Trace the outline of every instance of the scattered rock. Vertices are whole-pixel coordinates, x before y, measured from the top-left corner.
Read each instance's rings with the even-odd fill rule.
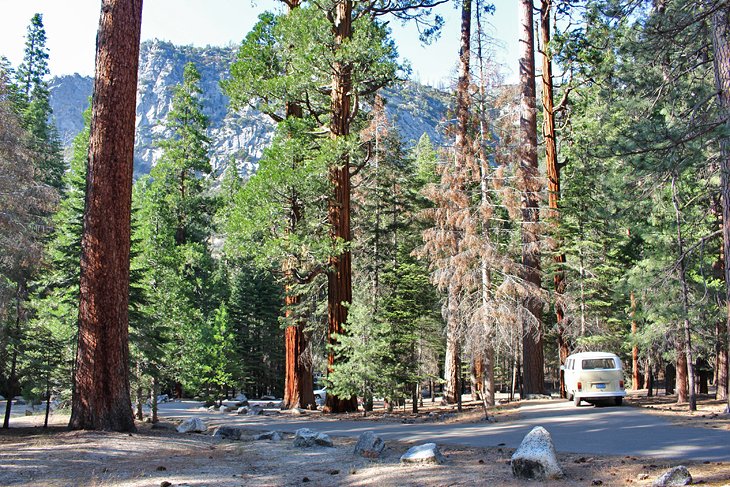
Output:
[[[294,446],[301,447],[310,447],[316,445],[331,447],[333,446],[333,442],[328,435],[306,428],[301,428],[296,431],[294,442]]]
[[[234,401],[239,402],[248,402],[248,399],[246,395],[242,393],[239,393],[236,397],[235,395]]]
[[[248,413],[248,407],[242,406],[243,407],[239,407],[236,412],[239,415],[244,415]]]
[[[254,440],[268,440],[272,441],[277,442],[282,440],[282,436],[280,432],[276,431],[271,431],[263,433],[254,436]]]
[[[304,477],[302,480],[302,482],[307,483],[305,482],[310,482],[310,479],[308,477]]]
[[[159,466],[155,469],[158,471],[165,471],[167,470],[166,467],[162,466]]]
[[[644,473],[637,475],[637,480],[641,481],[649,479],[649,475]]]
[[[411,448],[404,454],[400,458],[400,462],[404,464],[420,464],[424,463],[439,464],[443,463],[446,460],[435,443],[425,443],[427,444],[418,445]]]
[[[334,446],[333,442],[329,436],[323,433],[318,433],[318,434],[315,439],[316,444],[321,446],[332,447]]]
[[[232,409],[229,407],[225,405],[222,405],[217,409],[221,412],[230,412]]]
[[[214,405],[212,405],[207,408],[209,412],[210,411],[217,411],[218,409],[218,407]]]
[[[208,429],[206,425],[199,417],[194,417],[184,420],[177,428],[178,433],[200,432],[204,432]]]
[[[593,481],[592,479],[591,485],[593,485],[598,486],[603,485],[603,481],[599,479],[594,479]]]
[[[227,426],[219,426],[213,434],[213,438],[218,439],[236,440],[240,440],[242,434],[242,430],[238,428]]]
[[[557,479],[565,477],[557,460],[555,449],[549,432],[542,427],[538,426],[527,434],[511,458],[512,471],[514,476],[518,478],[543,480],[548,479]]]
[[[372,431],[365,431],[359,438],[354,450],[354,453],[367,458],[376,458],[380,457],[384,449],[385,445],[384,441]]]
[[[306,411],[300,408],[292,408],[288,410],[285,411],[292,415],[302,415]]]
[[[331,475],[337,475],[341,472],[339,470],[335,469],[334,469],[327,472]]]
[[[167,481],[163,481],[160,483],[160,487],[170,487],[172,485],[171,482]]]
[[[256,415],[262,415],[264,411],[262,407],[255,405],[250,407],[246,414],[249,415],[255,416]]]
[[[675,487],[688,485],[692,483],[692,477],[686,466],[678,466],[669,470],[655,480],[652,485],[654,487]]]
[[[527,400],[541,400],[552,399],[550,395],[540,394],[527,394],[525,398]]]

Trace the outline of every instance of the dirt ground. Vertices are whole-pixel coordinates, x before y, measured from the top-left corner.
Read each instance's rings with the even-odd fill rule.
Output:
[[[582,456],[571,454],[558,455],[566,476],[564,480],[542,483],[515,480],[511,473],[509,460],[513,450],[506,448],[473,448],[441,447],[448,462],[435,466],[401,466],[399,458],[412,444],[388,441],[383,459],[369,460],[353,454],[355,439],[334,438],[334,447],[295,448],[290,434],[279,442],[253,440],[254,430],[246,431],[241,441],[217,441],[211,436],[212,428],[205,434],[177,434],[172,423],[162,422],[154,425],[139,423],[137,433],[129,434],[76,431],[65,431],[67,416],[55,413],[49,430],[39,428],[42,416],[14,417],[15,428],[0,431],[0,485],[27,486],[122,486],[127,487],[158,486],[420,486],[560,486],[627,485],[646,486],[676,463],[635,457]],[[725,408],[707,399],[700,400],[700,411],[690,414],[661,396],[653,399],[630,397],[627,404],[646,408],[653,413],[671,416],[673,421],[690,423],[694,426],[730,428],[730,418],[720,413]],[[474,403],[466,403],[465,413],[455,414],[450,408],[431,405],[418,415],[405,412],[377,412],[369,417],[380,420],[453,422],[483,420],[483,410]],[[716,486],[730,485],[730,463],[685,463],[697,484]],[[517,402],[501,406],[489,414],[501,421],[509,421],[520,413]]]

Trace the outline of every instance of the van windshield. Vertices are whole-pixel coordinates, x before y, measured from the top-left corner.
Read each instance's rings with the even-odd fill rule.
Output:
[[[616,367],[614,360],[611,358],[600,358],[596,359],[584,359],[582,362],[582,370],[608,369],[615,369]]]

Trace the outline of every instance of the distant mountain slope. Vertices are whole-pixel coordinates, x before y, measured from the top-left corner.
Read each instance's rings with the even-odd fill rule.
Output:
[[[201,74],[202,99],[204,112],[210,119],[211,160],[215,173],[220,173],[231,159],[235,159],[244,173],[252,173],[266,146],[271,142],[274,125],[268,117],[249,108],[235,113],[228,109],[228,99],[221,90],[219,82],[228,76],[229,67],[235,58],[237,47],[213,47],[199,48],[188,46],[177,46],[163,41],[148,41],[141,45],[137,107],[135,154],[135,175],[146,174],[160,157],[160,151],[154,142],[164,137],[164,123],[172,101],[172,87],[181,83],[184,65],[193,61]],[[449,97],[447,93],[425,86],[409,82],[386,91],[386,112],[395,122],[406,143],[413,143],[425,132],[437,143],[442,139],[438,126],[445,117]],[[75,75],[52,78],[50,85],[52,106],[56,123],[64,145],[69,145],[74,136],[81,130],[83,123],[82,116],[92,92],[92,78]]]

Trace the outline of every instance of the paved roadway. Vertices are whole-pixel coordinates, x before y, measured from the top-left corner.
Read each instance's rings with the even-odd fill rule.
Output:
[[[175,418],[197,416],[212,423],[246,427],[254,429],[293,432],[298,428],[307,427],[335,436],[357,437],[365,430],[375,430],[382,438],[419,442],[433,441],[437,443],[482,447],[504,446],[515,449],[524,437],[534,426],[543,426],[551,433],[556,449],[560,452],[584,454],[617,455],[730,462],[730,431],[724,430],[674,426],[661,417],[633,407],[596,407],[590,406],[574,407],[572,402],[556,401],[522,405],[519,419],[496,423],[448,424],[419,423],[409,424],[369,421],[345,421],[318,416],[310,419],[283,414],[268,416],[239,416],[234,413],[209,412],[199,409],[200,403],[188,401],[160,404],[160,416]]]

